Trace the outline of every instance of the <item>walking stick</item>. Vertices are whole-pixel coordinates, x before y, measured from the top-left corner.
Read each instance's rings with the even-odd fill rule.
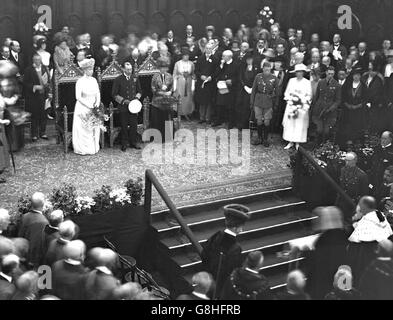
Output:
[[[220,275],[221,277],[221,272],[223,260],[224,254],[225,253],[221,252],[220,253],[218,268],[216,278],[216,285],[214,290],[213,299],[214,300],[218,299],[217,298],[217,290],[220,278],[219,280]]]
[[[9,150],[8,150],[11,157],[11,159],[14,171],[14,174],[16,174],[16,167],[14,155],[12,149],[11,141],[8,133],[6,129],[5,130],[6,139],[8,144]]]

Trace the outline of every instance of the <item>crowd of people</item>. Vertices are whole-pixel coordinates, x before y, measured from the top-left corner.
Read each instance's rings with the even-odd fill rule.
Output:
[[[321,207],[314,210],[318,218],[314,228],[317,235],[292,244],[289,258],[293,254],[299,257],[299,250],[305,259],[300,269],[294,269],[288,273],[286,287],[281,290],[272,290],[269,278],[263,274],[264,254],[255,250],[244,257],[237,237],[242,231],[245,224],[251,217],[249,208],[235,204],[224,207],[226,229],[215,234],[203,245],[202,259],[204,271],[196,273],[192,279],[192,290],[177,297],[169,294],[171,299],[184,300],[330,300],[393,299],[393,232],[384,214],[378,210],[376,200],[368,195],[360,199],[350,227],[346,226],[342,212],[336,207]],[[0,300],[158,300],[164,298],[124,276],[124,272],[118,254],[107,248],[87,248],[83,241],[78,239],[79,228],[75,223],[64,217],[62,210],[44,211],[45,197],[43,193],[34,193],[31,198],[32,206],[30,212],[24,214],[17,226],[10,224],[10,216],[7,210],[0,208]]]
[[[68,27],[55,35],[53,48],[48,46],[49,38],[35,36],[33,57],[25,57],[17,40],[7,38],[1,49],[1,60],[9,61],[18,68],[17,79],[23,89],[18,93],[24,97],[26,110],[31,112],[32,141],[47,139],[46,126],[55,73],[62,74],[72,62],[84,72],[84,77],[77,82],[75,113],[83,117],[74,117],[73,136],[74,151],[79,154],[96,154],[99,149],[99,133],[87,128],[82,120],[86,110],[97,107],[105,100],[114,100],[120,107],[122,132],[121,136],[122,152],[129,147],[140,149],[136,136],[137,116],[127,112],[131,101],[141,99],[150,89],[152,96],[152,126],[164,132],[163,121],[170,119],[169,108],[172,96],[180,100],[179,115],[207,126],[248,129],[252,119],[258,131],[252,144],[270,147],[270,132],[282,133],[289,149],[309,140],[310,133],[314,132],[317,145],[331,139],[345,149],[352,143],[361,143],[366,133],[382,134],[380,146],[375,151],[371,172],[366,173],[357,167],[357,154],[348,151],[340,179],[341,187],[357,205],[356,214],[343,199],[337,198],[337,207],[317,208],[320,235],[306,256],[306,268],[289,272],[286,291],[276,295],[270,288],[269,281],[260,271],[265,260],[261,252],[252,252],[244,260],[236,237],[249,217],[248,208],[237,206],[224,208],[227,229],[215,235],[207,242],[202,257],[205,271],[193,276],[194,292],[180,296],[178,300],[239,299],[393,299],[393,242],[391,224],[393,220],[393,50],[390,40],[385,40],[380,50],[369,51],[365,41],[354,44],[343,44],[339,33],[322,42],[318,34],[312,34],[310,41],[304,40],[303,31],[289,28],[285,35],[278,22],[267,26],[261,17],[253,28],[242,24],[235,33],[226,27],[222,35],[217,35],[214,26],[207,26],[205,36],[197,40],[190,24],[181,36],[170,30],[165,36],[152,33],[141,39],[132,33],[117,43],[112,35],[104,35],[100,45],[92,46],[90,34],[78,35],[74,40]],[[43,215],[44,195],[39,193],[32,195],[32,211],[23,216],[16,235],[9,233],[9,213],[0,209],[0,299],[137,299],[155,299],[153,295],[136,283],[121,284],[117,254],[108,248],[93,248],[86,252],[86,246],[78,237],[78,227],[57,210]],[[106,69],[116,59],[124,71],[115,81],[109,98],[102,96],[94,76],[94,68]],[[2,117],[15,95],[7,96],[3,91],[0,101],[0,174],[9,164],[7,142],[4,128],[11,123]],[[155,75],[146,88],[134,75],[149,53],[154,58],[160,73]],[[53,280],[51,288],[39,288],[37,268],[41,265],[51,266]]]

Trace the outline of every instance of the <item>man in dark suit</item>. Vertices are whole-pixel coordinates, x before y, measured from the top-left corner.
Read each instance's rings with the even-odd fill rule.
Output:
[[[348,55],[348,52],[346,48],[341,42],[341,38],[340,34],[335,34],[333,37],[333,53],[332,51],[333,57],[332,64],[336,69],[344,66],[345,60]]]
[[[236,121],[235,101],[238,85],[240,79],[239,74],[239,66],[234,62],[232,51],[228,50],[223,52],[222,57],[221,64],[218,68],[214,77],[217,83],[218,90],[216,100],[215,121],[212,126],[218,126],[225,123],[227,124],[228,129],[232,129],[235,125]]]
[[[384,179],[385,170],[389,167],[393,165],[393,144],[392,146],[393,138],[393,134],[390,132],[384,132],[381,137],[381,144],[375,148],[374,153],[372,160],[372,164],[371,171],[369,175],[372,188],[372,194],[376,197],[377,201],[389,195],[383,195],[384,193],[383,189],[384,181],[389,179]],[[393,177],[393,171],[392,174]]]
[[[196,87],[195,100],[199,106],[200,124],[205,122],[210,123],[212,119],[212,110],[213,102],[216,90],[214,81],[213,80],[214,74],[219,63],[219,61],[212,54],[212,45],[207,43],[205,53],[200,57],[198,59],[195,66],[196,83]]]
[[[212,274],[216,281],[216,293],[220,292],[225,281],[230,274],[236,267],[240,267],[242,260],[242,250],[237,240],[237,235],[242,232],[244,224],[250,218],[249,209],[242,205],[233,204],[224,207],[224,211],[226,227],[225,231],[219,231],[211,237],[209,239],[204,246],[201,256],[204,270]]]
[[[245,262],[243,267],[240,267],[234,270],[226,281],[220,296],[220,299],[225,300],[273,300],[273,294],[270,288],[269,282],[266,277],[259,272],[263,265],[264,258],[262,253],[260,251],[250,252]]]
[[[190,294],[185,294],[178,297],[177,300],[203,300],[207,301],[210,300],[209,296],[208,296],[212,289],[214,285],[214,280],[212,276],[208,273],[206,272],[200,272],[196,274],[195,274],[192,279],[192,285],[194,289],[192,293]]]
[[[25,63],[23,54],[21,52],[21,47],[19,42],[17,41],[12,41],[10,45],[11,53],[10,60],[18,67],[20,71],[19,70],[20,75],[23,75],[23,71],[25,70]]]
[[[48,215],[48,220],[49,224],[45,226],[43,236],[43,256],[45,256],[49,248],[50,243],[55,239],[58,239],[60,236],[59,229],[59,225],[63,222],[64,218],[64,214],[63,211],[59,210],[55,210]]]
[[[70,220],[62,222],[59,226],[59,236],[50,242],[48,248],[44,257],[44,264],[50,266],[56,262],[64,258],[64,254],[63,249],[65,245],[74,239],[77,233],[77,226]]]
[[[43,241],[42,237],[44,229],[48,222],[43,214],[43,210],[45,202],[45,198],[44,194],[40,193],[35,193],[31,199],[32,205],[32,209],[28,214],[23,215],[18,237],[26,238],[29,242],[29,246],[28,259],[34,266],[38,266],[41,262],[42,256],[42,249]]]
[[[95,268],[86,275],[85,288],[86,300],[112,300],[114,297],[114,290],[120,287],[120,282],[114,275],[115,270],[116,272],[117,257],[116,253],[109,249],[96,248],[97,255],[95,260],[96,264]]]
[[[64,254],[64,259],[60,260],[53,264],[52,268],[53,294],[57,297],[63,300],[84,300],[84,278],[87,272],[86,268],[82,265],[85,257],[85,252],[86,248],[84,243],[79,240],[75,240],[66,244],[63,250]]]
[[[39,137],[44,140],[48,140],[46,133],[47,115],[45,111],[45,101],[52,96],[51,91],[51,85],[49,69],[43,65],[41,57],[39,54],[34,54],[33,59],[33,65],[32,65],[26,69],[24,77],[24,91],[26,106],[26,111],[31,112],[31,131],[32,141],[36,142]]]
[[[270,43],[269,42],[269,47],[274,49],[275,51],[276,49],[278,44],[282,44],[284,46],[285,50],[288,50],[288,45],[287,41],[280,36],[280,30],[278,26],[277,25],[273,25],[271,28],[271,33],[272,37]]]
[[[96,58],[97,63],[96,65],[103,71],[112,63],[113,59],[113,52],[111,48],[110,49],[111,39],[109,36],[105,35],[106,36],[103,36],[101,40],[102,44],[97,53]]]
[[[359,63],[364,71],[364,72],[368,70],[369,58],[369,53],[367,47],[367,43],[365,42],[360,42],[358,45]]]
[[[368,129],[373,133],[379,134],[385,130],[387,130],[391,124],[392,120],[388,118],[388,111],[384,104],[385,100],[384,93],[384,85],[383,78],[378,72],[375,63],[370,62],[368,68],[367,67],[368,72],[364,75],[362,79],[366,86],[366,91],[365,95],[366,101],[368,121]]]
[[[6,46],[2,46],[1,49],[1,53],[0,51],[1,57],[0,55],[0,60],[3,60],[10,61],[11,55],[10,48]]]
[[[265,54],[267,50],[265,47],[266,43],[267,42],[263,39],[259,39],[257,43],[256,50],[254,50],[254,66],[255,66],[259,69],[261,68],[261,64],[262,62],[265,58]]]
[[[0,285],[0,300],[11,300],[16,291],[14,275],[19,267],[19,259],[16,255],[12,254],[8,254],[1,257]]]
[[[240,46],[240,50],[235,52],[234,53],[233,58],[237,64],[238,63],[240,65],[245,65],[246,63],[246,62],[245,58],[250,49],[250,46],[248,42],[242,42]]]
[[[171,56],[174,52],[174,46],[179,43],[179,41],[178,39],[174,37],[174,33],[173,30],[169,30],[167,34],[167,39],[165,43],[168,48],[168,50],[171,54]]]
[[[134,75],[132,66],[130,62],[125,62],[122,66],[123,70],[123,74],[114,80],[112,91],[112,98],[118,103],[120,111],[121,128],[121,137],[122,145],[121,149],[124,153],[127,149],[128,143],[132,147],[130,148],[141,149],[137,141],[137,136],[138,114],[132,114],[128,109],[130,102],[135,99],[139,99],[142,97],[141,88],[138,78]]]
[[[190,37],[186,39],[186,44],[190,54],[188,59],[194,63],[196,63],[197,60],[201,54],[201,52],[199,48],[195,43],[195,39],[194,37]]]

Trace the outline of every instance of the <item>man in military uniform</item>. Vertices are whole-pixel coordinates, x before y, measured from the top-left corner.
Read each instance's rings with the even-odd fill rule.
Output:
[[[372,159],[372,165],[370,174],[369,174],[371,185],[370,185],[372,193],[377,199],[379,202],[384,196],[380,197],[381,192],[379,189],[384,183],[384,175],[385,171],[388,167],[393,165],[393,144],[392,146],[393,138],[393,134],[390,132],[384,132],[381,137],[381,142],[379,146],[375,148],[375,152]]]
[[[264,147],[269,147],[270,145],[268,140],[269,138],[270,123],[273,117],[273,110],[276,105],[276,101],[278,82],[278,78],[271,73],[272,67],[271,62],[265,62],[263,65],[263,72],[257,75],[254,81],[251,96],[251,107],[254,112],[257,123],[258,138],[251,143],[254,145],[259,145],[263,143]]]
[[[220,299],[225,300],[273,300],[273,295],[267,278],[259,272],[263,265],[264,259],[263,254],[259,251],[254,251],[249,254],[243,267],[238,268],[234,270],[226,281],[220,296]]]
[[[218,232],[211,237],[204,246],[202,254],[201,254],[204,270],[212,274],[216,281],[216,292],[220,292],[225,281],[233,270],[241,265],[242,261],[242,250],[237,240],[237,235],[242,232],[244,224],[250,218],[249,209],[243,205],[233,204],[224,207],[224,210],[226,229]]]
[[[121,150],[125,152],[129,143],[131,148],[141,149],[137,141],[137,136],[138,114],[131,114],[128,108],[130,102],[135,99],[140,99],[142,95],[141,87],[138,78],[133,73],[133,68],[131,62],[123,62],[123,74],[116,78],[113,84],[112,91],[112,97],[119,105],[120,112],[121,132],[121,141],[122,145]]]
[[[357,165],[357,156],[354,152],[349,152],[346,156],[345,160],[347,165],[341,169],[340,184],[343,189],[346,193],[355,203],[359,202],[360,198],[368,194],[368,178],[366,173],[360,169]],[[337,205],[343,212],[346,218],[351,219],[353,212],[353,208],[349,205],[339,196],[337,200]]]
[[[334,67],[329,67],[326,72],[326,78],[321,80],[318,84],[315,97],[314,99],[315,103],[312,109],[312,122],[316,125],[318,138],[317,143],[318,144],[324,143],[329,136],[331,128],[335,125],[337,118],[337,110],[341,102],[341,87],[338,82],[334,79],[335,73]]]

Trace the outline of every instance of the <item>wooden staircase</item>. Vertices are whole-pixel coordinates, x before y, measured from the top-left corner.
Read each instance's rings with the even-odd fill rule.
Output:
[[[288,187],[271,191],[187,207],[179,208],[180,212],[200,244],[204,243],[216,232],[225,228],[225,222],[222,207],[231,203],[237,203],[246,205],[251,209],[252,217],[246,224],[243,232],[237,237],[242,247],[244,256],[248,253],[255,250],[261,250],[265,257],[265,262],[261,272],[268,277],[272,288],[279,289],[286,285],[286,276],[289,270],[303,261],[303,257],[290,257],[284,254],[287,250],[290,241],[306,237],[314,234],[312,223],[317,217],[308,210],[305,202],[294,195],[292,188]],[[180,226],[170,226],[167,222],[168,210],[152,212],[152,226],[157,232],[160,253],[162,257],[169,257],[170,263],[169,273],[178,275],[176,279],[184,279],[189,283],[193,274],[202,270],[201,259],[188,239],[182,232]]]

